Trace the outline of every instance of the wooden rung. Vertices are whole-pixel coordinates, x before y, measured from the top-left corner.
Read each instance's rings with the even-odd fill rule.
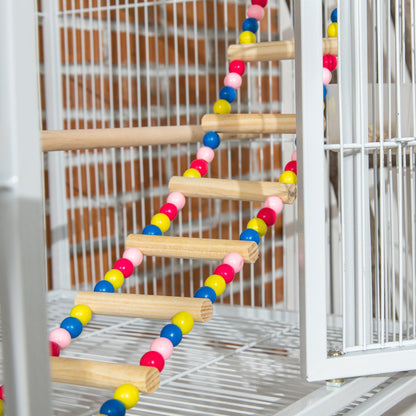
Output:
[[[297,190],[296,185],[276,182],[247,181],[223,179],[203,178],[194,178],[174,176],[170,179],[169,186],[169,192],[177,191],[182,193],[186,196],[192,197],[211,198],[232,200],[253,201],[258,201],[263,202],[268,196],[278,196],[286,204],[293,204],[296,199]]]
[[[296,114],[207,114],[202,117],[201,124],[202,128],[206,131],[211,131],[231,133],[276,133],[280,134],[285,133],[291,134],[296,132]]]
[[[81,304],[86,305],[90,308],[93,314],[104,315],[111,315],[138,318],[160,319],[169,320],[177,313],[183,311],[188,311],[196,322],[207,322],[213,317],[213,305],[209,299],[204,299],[184,297],[133,294],[121,293],[108,293],[79,291],[75,299],[75,305]]]
[[[139,234],[132,234],[127,237],[125,244],[127,248],[132,247],[140,249],[144,255],[150,256],[182,258],[190,259],[223,260],[225,256],[231,252],[236,252],[240,254],[246,263],[253,263],[257,260],[258,254],[258,245],[254,242],[219,239],[160,236],[155,236]]]
[[[239,59],[248,62],[257,62],[274,61],[290,59],[295,59],[295,45],[294,41],[273,41],[271,42],[262,42],[249,44],[231,45],[228,49],[228,59],[230,60]],[[323,38],[323,54],[327,54],[338,55],[338,43],[337,38]]]
[[[109,363],[96,361],[57,357],[50,357],[51,373],[51,379],[56,382],[93,387],[112,389],[114,390],[122,384],[131,384],[137,387],[140,392],[151,393],[156,391],[160,382],[160,373],[156,368],[116,363]]]

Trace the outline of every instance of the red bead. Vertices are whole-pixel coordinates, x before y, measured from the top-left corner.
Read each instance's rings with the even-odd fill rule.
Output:
[[[290,171],[296,174],[297,174],[297,162],[295,161],[291,161],[286,164],[284,171]]]
[[[221,264],[215,269],[214,274],[219,275],[225,279],[226,284],[230,283],[234,278],[235,276],[235,272],[233,268],[233,267],[228,264]]]
[[[159,211],[159,212],[164,214],[170,219],[168,220],[173,220],[176,218],[178,211],[177,206],[171,203],[164,203],[166,204],[162,205]]]
[[[4,385],[1,385],[0,388],[0,400],[5,400],[4,391]]]
[[[323,67],[328,69],[331,71],[335,70],[335,69],[337,66],[337,60],[336,56],[329,54],[325,54],[327,55],[323,55]]]
[[[208,170],[208,164],[205,160],[201,159],[197,159],[193,161],[192,161],[190,165],[190,168],[196,169],[201,175],[202,176],[206,175],[206,174]]]
[[[129,260],[125,258],[120,258],[122,259],[117,260],[112,268],[121,271],[123,274],[124,278],[127,278],[132,275],[134,270],[134,266],[132,262]]]
[[[264,8],[267,4],[267,0],[251,0],[251,4],[254,5],[258,5]]]
[[[261,219],[265,222],[267,226],[271,226],[275,224],[277,216],[275,211],[271,208],[265,207],[260,210],[257,215],[257,218]]]
[[[60,354],[60,349],[59,345],[55,342],[51,341],[49,341],[49,344],[50,356],[58,357]]]
[[[243,61],[239,60],[234,60],[230,62],[229,67],[229,72],[233,72],[238,74],[241,76],[244,74],[245,70],[245,64]]]
[[[142,357],[140,361],[140,365],[143,366],[156,367],[160,373],[163,369],[165,364],[165,361],[163,357],[159,352],[155,351],[147,351]]]

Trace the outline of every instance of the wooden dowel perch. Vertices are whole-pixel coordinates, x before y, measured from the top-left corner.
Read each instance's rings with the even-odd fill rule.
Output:
[[[181,258],[192,259],[219,260],[223,260],[225,256],[231,252],[236,252],[240,254],[246,263],[254,263],[258,257],[258,247],[256,243],[247,241],[217,239],[199,238],[160,236],[156,236],[137,234],[132,234],[127,237],[125,244],[126,248],[134,247],[139,249],[145,255],[149,256]]]
[[[233,133],[280,133],[278,134],[287,133],[296,133],[296,114],[207,114],[202,117],[201,124],[202,128],[206,131],[211,131]]]
[[[82,304],[87,305],[91,310],[93,314],[104,315],[111,315],[138,318],[160,319],[169,320],[177,313],[183,311],[188,311],[196,322],[207,322],[212,318],[213,312],[213,305],[209,299],[204,299],[184,297],[149,295],[130,294],[122,293],[108,293],[79,291],[75,299],[75,305]]]
[[[51,373],[51,379],[56,382],[86,386],[111,389],[115,389],[122,384],[131,384],[137,387],[140,392],[151,393],[157,390],[160,383],[160,372],[154,367],[145,367],[137,365],[132,365],[116,363],[110,363],[78,359],[55,357],[50,357]]]
[[[194,197],[249,201],[258,201],[262,202],[269,196],[278,196],[286,204],[293,204],[296,199],[297,190],[296,185],[276,182],[244,181],[223,179],[203,178],[194,178],[174,176],[169,183],[169,192],[177,191],[182,193],[186,196]]]
[[[274,41],[270,42],[264,42],[248,44],[232,45],[228,48],[228,59],[230,60],[239,59],[248,62],[259,62],[285,60],[295,58],[295,45],[294,41]],[[337,38],[323,38],[323,54],[327,54],[338,55],[338,45]]]

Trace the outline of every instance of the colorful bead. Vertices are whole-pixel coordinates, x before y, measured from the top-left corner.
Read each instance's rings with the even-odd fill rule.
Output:
[[[189,333],[192,329],[194,324],[194,320],[192,316],[189,312],[184,311],[176,313],[172,319],[172,324],[173,324],[177,325],[180,329],[183,335],[185,335]]]
[[[239,43],[242,44],[246,44],[255,43],[256,41],[256,36],[253,32],[249,31],[243,31],[239,36]]]
[[[337,57],[331,54],[325,54],[327,55],[323,55],[323,67],[329,69],[330,71],[334,71],[336,69],[337,63]]]
[[[263,205],[263,207],[267,207],[273,209],[277,215],[281,213],[283,209],[283,204],[282,199],[276,196],[269,196],[265,201]]]
[[[323,88],[323,99],[325,99],[327,94],[327,89],[324,83]]]
[[[153,224],[149,224],[143,229],[142,234],[147,235],[152,235],[161,236],[162,234],[162,233],[161,229],[157,226]]]
[[[235,276],[235,272],[233,268],[228,264],[221,264],[214,269],[214,273],[223,277],[226,283],[227,284],[231,282],[234,278]]]
[[[3,416],[3,401],[4,400],[0,399],[0,416]]]
[[[51,356],[58,357],[60,354],[60,349],[59,345],[55,342],[49,341],[49,355]]]
[[[337,22],[337,8],[336,8],[331,12],[331,16],[330,17],[332,22]]]
[[[123,384],[118,387],[115,391],[113,397],[116,400],[120,401],[125,407],[127,409],[133,408],[137,403],[139,399],[139,393],[138,388],[130,384]]]
[[[111,399],[105,402],[104,402],[100,409],[100,413],[101,413],[108,416],[125,416],[126,410],[125,406],[124,405],[121,401],[115,399]]]
[[[201,176],[205,176],[208,171],[208,164],[205,160],[201,159],[197,159],[193,161],[192,161],[189,168],[197,170],[200,174]]]
[[[229,72],[232,73],[236,73],[241,76],[244,74],[246,67],[244,61],[240,60],[234,60],[230,62],[229,67]]]
[[[5,400],[4,387],[4,385],[0,385],[0,400]]]
[[[230,103],[234,102],[237,96],[236,90],[234,88],[227,86],[223,86],[225,87],[222,87],[219,93],[219,97],[224,100],[225,100]]]
[[[245,229],[240,235],[239,239],[242,241],[251,241],[257,243],[255,244],[259,244],[260,240],[260,238],[259,234],[256,230],[250,229]]]
[[[267,226],[265,222],[262,219],[258,218],[253,218],[248,222],[247,227],[249,229],[253,229],[257,231],[259,233],[260,237],[262,237],[266,234],[267,230]]]
[[[170,221],[167,215],[160,213],[158,213],[153,216],[151,220],[151,224],[157,226],[162,232],[163,233],[167,231],[169,229],[170,225]]]
[[[231,110],[231,106],[229,102],[223,99],[220,99],[216,101],[213,107],[213,110],[215,114],[229,114]]]
[[[204,147],[199,148],[197,152],[197,158],[200,159],[205,160],[207,163],[211,163],[215,156],[215,153],[212,148],[207,146],[202,146]],[[230,88],[228,87],[223,87],[226,88]]]
[[[268,207],[263,207],[265,208],[260,209],[257,215],[257,218],[262,219],[268,227],[273,226],[275,223],[277,218],[277,214],[276,213],[273,209]]]
[[[217,132],[210,131],[206,133],[205,134],[203,138],[203,144],[206,146],[212,148],[210,149],[215,149],[219,146],[220,142],[220,138]]]
[[[296,161],[297,159],[297,151],[295,150],[292,152],[291,159],[292,160]]]
[[[70,344],[71,340],[71,336],[69,332],[65,329],[61,328],[57,328],[55,329],[50,332],[48,340],[51,342],[54,342],[60,346],[58,347],[62,350],[66,348]]]
[[[215,292],[212,288],[205,286],[203,286],[196,291],[194,296],[195,298],[208,299],[212,302],[210,303],[215,303],[217,297]]]
[[[297,175],[292,172],[288,171],[286,171],[282,173],[279,178],[279,182],[284,183],[291,183],[296,184],[297,182]]]
[[[94,288],[94,292],[98,292],[113,293],[115,292],[114,286],[110,282],[105,280],[101,280],[96,284]]]
[[[328,85],[331,81],[332,77],[331,71],[329,69],[325,68],[323,68],[323,83],[324,85]]]
[[[125,279],[126,278],[130,277],[133,273],[134,271],[134,267],[133,263],[129,260],[124,258],[119,258],[115,263],[113,267],[113,269],[119,270],[123,275]]]
[[[177,208],[174,204],[170,203],[166,203],[162,205],[159,211],[159,212],[168,216],[169,220],[171,220],[171,221],[175,219],[178,213],[178,209]]]
[[[143,260],[143,256],[142,252],[139,249],[132,247],[126,249],[123,253],[122,258],[125,258],[131,261],[134,267],[138,267],[142,262]]]
[[[178,192],[173,192],[169,194],[167,198],[167,202],[170,203],[174,204],[177,207],[178,211],[182,209],[184,206],[186,202],[185,196],[182,193]]]
[[[173,352],[174,347],[171,341],[168,339],[164,337],[160,337],[155,339],[152,343],[150,347],[150,351],[155,351],[162,355],[165,361],[166,360],[170,358]]]
[[[264,16],[265,13],[264,8],[258,5],[251,5],[247,10],[247,17],[256,19],[258,21],[262,20]]]
[[[124,281],[124,277],[123,273],[119,270],[115,269],[109,269],[111,270],[107,271],[104,277],[104,280],[109,282],[113,285],[114,289],[118,289],[123,285]]]
[[[267,0],[251,0],[251,4],[254,5],[258,5],[264,8],[267,4]]]
[[[232,72],[231,72],[224,77],[224,85],[227,86],[228,86],[234,89],[238,89],[241,86],[242,82],[242,77],[238,73]]]
[[[205,281],[204,286],[212,288],[215,292],[217,296],[221,295],[224,291],[226,287],[226,284],[224,279],[222,276],[213,274],[213,275],[209,276]]]
[[[166,338],[171,341],[174,347],[178,345],[181,342],[182,338],[182,333],[180,329],[177,325],[172,324],[168,324],[163,327],[161,331],[160,336]]]
[[[196,178],[200,178],[201,176],[200,172],[199,172],[195,169],[189,168],[191,169],[187,169],[183,174],[184,177]]]
[[[163,369],[165,364],[165,361],[163,357],[159,352],[155,351],[148,351],[141,357],[140,362],[140,366],[153,367],[157,368],[160,373]]]
[[[329,37],[337,37],[337,23],[335,22],[329,25],[327,29],[327,33]]]
[[[82,332],[83,326],[80,320],[76,318],[72,317],[66,317],[61,323],[60,328],[62,328],[66,330],[70,333],[71,338],[75,338],[79,336]]]
[[[249,31],[255,34],[258,30],[258,25],[259,27],[257,20],[253,18],[248,18],[244,20],[242,24],[242,30],[245,31]]]
[[[234,269],[235,273],[237,273],[243,268],[244,264],[244,259],[239,253],[233,252],[230,253],[225,256],[223,263],[230,265]]]
[[[287,163],[284,169],[284,171],[291,171],[297,174],[297,162],[292,160]]]

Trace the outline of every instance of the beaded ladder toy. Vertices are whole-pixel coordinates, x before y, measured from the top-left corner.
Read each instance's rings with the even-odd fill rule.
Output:
[[[93,292],[79,292],[69,317],[63,320],[59,328],[54,329],[49,336],[52,373],[53,380],[72,383],[77,377],[76,372],[81,370],[91,373],[109,374],[113,383],[123,383],[116,388],[113,397],[102,404],[99,416],[124,416],[127,410],[138,404],[139,391],[154,392],[159,385],[159,374],[184,335],[192,330],[194,322],[207,322],[212,316],[212,304],[241,269],[248,258],[255,262],[256,256],[251,251],[230,252],[227,243],[214,249],[213,258],[224,258],[222,262],[206,280],[204,286],[197,290],[193,299],[174,298],[175,306],[167,297],[123,294],[110,295],[123,285],[124,280],[133,274],[134,268],[140,265],[146,252],[146,246],[151,245],[153,240],[169,229],[170,223],[185,205],[185,196],[212,196],[212,192],[204,186],[192,184],[192,178],[202,178],[207,172],[209,163],[214,159],[214,151],[220,144],[218,130],[227,131],[227,123],[235,124],[231,115],[231,122],[220,115],[230,114],[231,104],[236,98],[236,91],[241,85],[246,66],[242,60],[236,59],[231,62],[218,99],[213,107],[215,115],[205,115],[201,124],[206,128],[214,125],[217,129],[208,131],[203,138],[203,146],[197,151],[197,159],[192,162],[181,178],[173,178],[169,185],[170,192],[167,201],[144,229],[141,236],[129,236],[126,249],[122,256],[97,284]],[[153,341],[148,352],[141,357],[139,371],[136,366],[113,364],[58,358],[60,351],[68,347],[72,339],[80,335],[84,326],[90,321],[93,312],[131,316],[133,309],[136,316],[163,319],[174,315],[170,323],[163,327],[159,337]],[[241,242],[259,244],[260,238],[266,234],[267,228],[273,226],[285,203],[293,203],[295,198],[294,186],[297,180],[296,149],[278,180],[284,189],[273,187],[263,192],[264,204],[255,217],[249,221],[246,228],[240,235]],[[268,0],[251,0],[252,5],[247,9],[247,16],[242,25],[243,32],[239,36],[239,44],[250,44],[256,42],[256,34]],[[326,53],[323,57],[323,99],[327,93],[326,86],[331,82],[332,72],[337,66],[337,57]],[[195,242],[182,239],[180,244],[173,236],[164,238],[172,238],[172,256],[188,248],[194,251],[206,250],[206,246],[197,247]],[[337,8],[331,14],[331,23],[327,29],[328,37],[337,37]],[[258,183],[246,182],[246,194],[258,194]],[[230,198],[234,191],[236,199],[240,196],[232,187],[231,180],[222,196]],[[0,386],[0,416],[3,415],[4,386]],[[88,380],[90,386],[108,387],[108,384],[100,384],[100,380]],[[217,194],[219,185],[215,180],[209,179]],[[174,190],[178,183],[182,192]],[[245,120],[250,120],[249,115],[245,115]],[[268,118],[266,114],[261,122]],[[74,369],[74,360],[78,367]]]

